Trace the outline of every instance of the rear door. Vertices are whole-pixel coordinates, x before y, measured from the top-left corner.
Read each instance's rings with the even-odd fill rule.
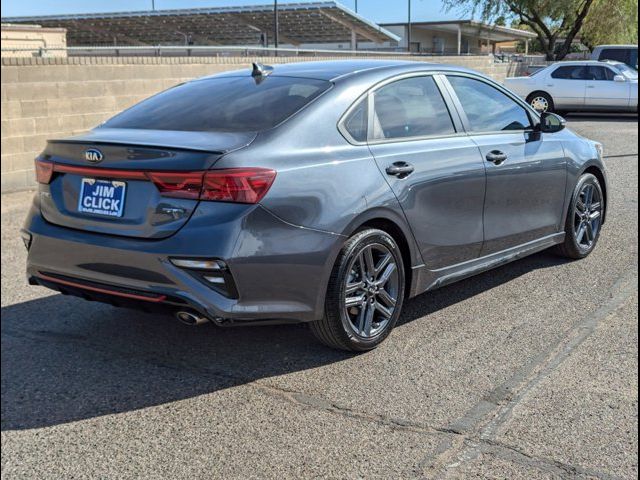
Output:
[[[400,202],[427,267],[434,270],[477,258],[483,239],[482,217],[485,188],[485,166],[473,141],[464,134],[458,117],[450,113],[436,79],[428,74],[393,80],[377,89],[369,96],[370,106],[369,146],[378,166]]]
[[[561,230],[563,217],[566,179],[566,161],[562,144],[558,136],[542,134],[533,131],[531,112],[505,90],[483,79],[467,75],[449,74],[447,78],[467,131],[479,149],[487,171],[486,195],[484,202],[484,242],[481,255],[488,255],[554,234]]]
[[[556,108],[582,108],[585,104],[585,100],[587,81],[587,66],[582,65],[573,65],[559,66],[550,72],[541,87],[552,95]]]
[[[630,98],[630,82],[615,82],[614,78],[618,73],[606,66],[589,66],[587,74],[587,93],[585,103],[587,107],[601,108],[614,107],[628,107]]]

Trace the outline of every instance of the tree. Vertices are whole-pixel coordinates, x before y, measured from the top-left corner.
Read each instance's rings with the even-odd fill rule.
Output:
[[[587,17],[596,0],[444,0],[445,6],[451,9],[465,8],[475,14],[479,12],[487,20],[496,19],[503,15],[514,16],[519,23],[525,25],[538,35],[539,40],[548,60],[563,60],[570,51],[573,41],[580,32]],[[628,0],[607,0],[609,3],[613,1],[630,1]]]
[[[596,0],[590,12],[585,21],[581,35],[583,43],[591,49],[598,45],[607,44],[638,44],[638,0]]]

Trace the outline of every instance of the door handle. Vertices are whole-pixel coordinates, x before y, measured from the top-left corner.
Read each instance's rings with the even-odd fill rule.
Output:
[[[495,165],[499,165],[506,161],[508,157],[508,155],[498,150],[494,150],[490,152],[486,155],[486,156],[487,161],[494,163]]]
[[[403,178],[411,174],[414,170],[414,166],[408,163],[404,162],[395,162],[386,168],[386,173],[390,175],[397,176],[400,178]]]

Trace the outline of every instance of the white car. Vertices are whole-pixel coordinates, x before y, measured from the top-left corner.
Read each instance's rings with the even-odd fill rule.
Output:
[[[514,77],[505,79],[505,86],[526,100],[532,107],[541,112],[594,111],[638,112],[638,72],[621,62],[577,61],[556,63],[527,77]]]

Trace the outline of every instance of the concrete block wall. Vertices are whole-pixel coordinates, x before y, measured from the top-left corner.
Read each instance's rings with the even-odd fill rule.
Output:
[[[267,64],[295,61],[335,59],[330,57],[278,57],[257,59],[244,57],[70,57],[66,58],[1,58],[1,191],[5,192],[34,187],[33,159],[43,150],[47,139],[65,137],[90,129],[122,110],[158,92],[191,78],[242,68],[249,68],[252,61],[257,60]],[[437,62],[463,65],[489,75],[500,81],[507,76],[510,66],[503,64],[495,64],[491,57],[438,57]],[[425,61],[425,57],[416,57],[412,59]],[[405,60],[410,58],[397,56]]]

